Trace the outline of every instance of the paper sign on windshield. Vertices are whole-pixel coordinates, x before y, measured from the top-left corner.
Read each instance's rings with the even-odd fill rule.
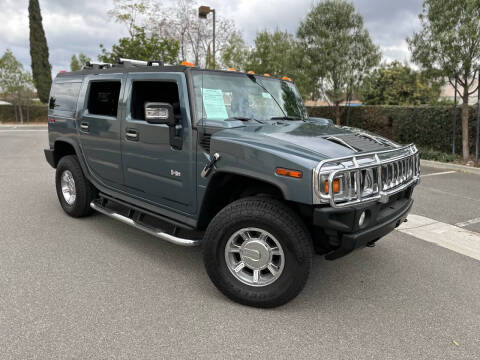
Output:
[[[203,101],[205,110],[207,118],[212,119],[224,119],[228,118],[228,116],[223,96],[222,90],[218,89],[210,89],[202,88]]]

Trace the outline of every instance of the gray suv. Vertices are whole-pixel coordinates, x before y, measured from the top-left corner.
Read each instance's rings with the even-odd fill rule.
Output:
[[[70,217],[88,216],[95,210],[164,240],[183,246],[201,245],[207,273],[218,289],[231,299],[240,303],[260,307],[274,307],[288,302],[302,290],[310,272],[313,253],[324,254],[328,260],[339,258],[358,248],[370,246],[405,221],[412,204],[412,190],[419,180],[419,153],[414,145],[401,146],[384,138],[358,129],[336,126],[326,119],[309,117],[297,88],[289,78],[280,79],[251,73],[201,69],[184,62],[179,66],[167,66],[159,61],[144,62],[122,59],[116,64],[88,64],[80,71],[57,74],[52,87],[48,111],[49,149],[45,150],[46,159],[56,171],[56,190],[62,208]]]

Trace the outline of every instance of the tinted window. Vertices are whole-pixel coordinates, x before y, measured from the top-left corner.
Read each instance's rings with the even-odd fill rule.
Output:
[[[145,81],[135,81],[132,85],[131,108],[131,115],[133,119],[141,120],[145,120],[145,103],[150,102],[160,102],[172,104],[176,116],[180,116],[179,96],[178,87],[175,82]]]
[[[52,109],[72,112],[76,110],[76,106],[79,92],[82,84],[81,82],[66,82],[62,83],[54,83],[51,96],[49,102],[49,108]]]
[[[116,117],[117,113],[121,84],[119,81],[108,81],[106,82],[91,82],[90,87],[88,103],[88,110],[90,114],[95,114],[99,115],[112,116]]]

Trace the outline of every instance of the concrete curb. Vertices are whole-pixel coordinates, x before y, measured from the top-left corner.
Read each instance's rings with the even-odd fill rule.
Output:
[[[428,160],[421,160],[421,166],[424,166],[438,169],[453,170],[460,172],[472,174],[476,175],[480,175],[480,168],[473,167],[462,165],[450,163],[446,163]]]

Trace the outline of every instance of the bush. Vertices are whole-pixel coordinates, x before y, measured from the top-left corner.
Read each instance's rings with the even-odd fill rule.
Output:
[[[451,153],[446,153],[429,148],[419,147],[420,155],[421,159],[438,161],[443,162],[452,162],[456,159],[455,158]]]
[[[47,122],[47,116],[48,112],[47,109],[47,105],[31,105],[29,108],[29,122]],[[0,105],[0,123],[12,123],[16,122],[14,108],[12,105]],[[25,122],[27,121],[27,109],[24,105],[22,108],[23,117]]]
[[[421,147],[450,154],[452,147],[452,126],[453,108],[449,106],[359,106],[350,108],[349,125],[373,132],[404,144],[413,142]],[[469,124],[470,150],[474,152],[476,124],[476,106],[470,107]],[[309,107],[308,111],[311,116],[334,119],[332,107]],[[456,153],[461,153],[461,109],[457,107],[456,134]],[[342,118],[342,124],[346,124],[347,111],[345,111]]]

